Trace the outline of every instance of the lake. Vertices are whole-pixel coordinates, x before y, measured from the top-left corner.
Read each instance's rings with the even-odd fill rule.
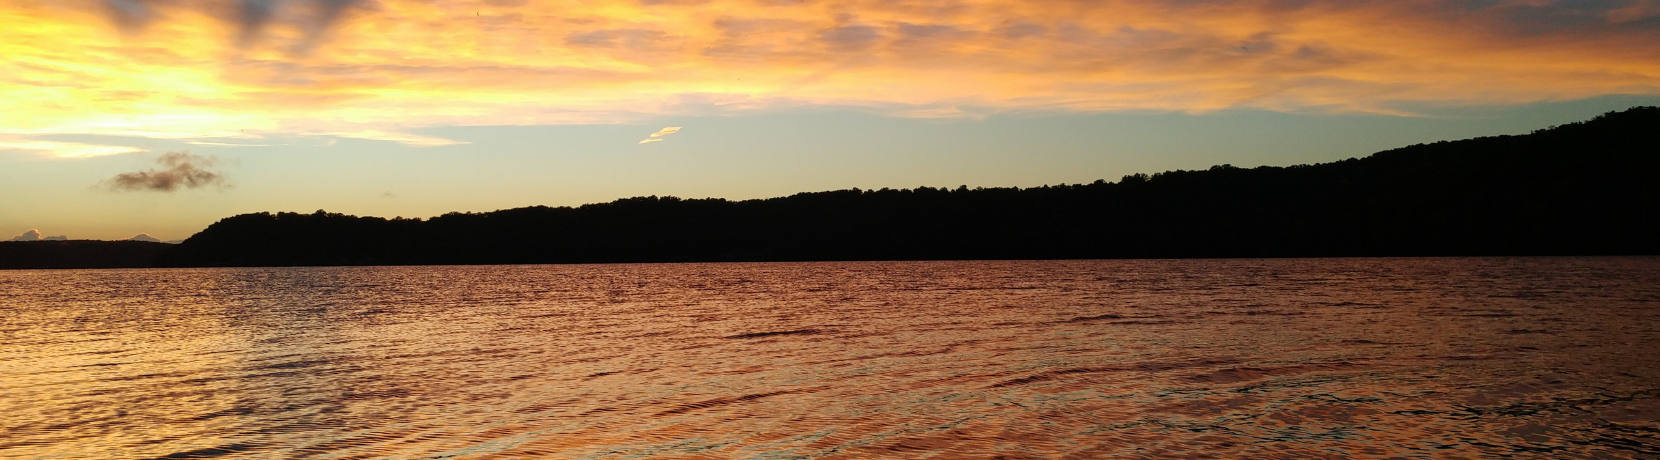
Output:
[[[0,271],[0,458],[1074,458],[1405,457],[1660,458],[1660,258],[1501,258],[883,262]]]

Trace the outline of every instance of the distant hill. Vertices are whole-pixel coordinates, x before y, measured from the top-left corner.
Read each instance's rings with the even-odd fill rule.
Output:
[[[0,242],[0,269],[53,269],[76,268],[137,268],[150,267],[158,255],[175,245],[138,241],[56,240]]]
[[[388,219],[327,213],[255,213],[225,218],[157,257],[158,266],[237,266],[859,260],[1393,256],[1562,255],[1660,254],[1660,127],[1660,108],[1640,107],[1527,134],[1415,145],[1333,163],[1244,169],[1222,164],[1205,170],[1130,175],[1114,182],[1020,188],[838,190],[745,201],[645,196],[577,207],[531,207],[480,213],[453,213],[429,219]]]

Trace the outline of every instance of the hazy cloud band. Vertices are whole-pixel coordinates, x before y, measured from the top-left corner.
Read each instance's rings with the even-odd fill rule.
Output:
[[[898,116],[975,116],[1003,111],[1213,110],[1240,107],[1293,111],[1399,112],[1404,104],[1472,105],[1511,104],[1615,94],[1660,94],[1660,2],[1649,0],[1526,1],[1150,0],[773,1],[759,0],[524,2],[493,0],[240,0],[74,0],[0,3],[0,50],[9,58],[0,64],[0,133],[23,135],[78,133],[177,138],[249,137],[264,133],[306,134],[357,133],[413,145],[447,145],[445,140],[407,133],[426,126],[619,122],[660,114],[738,112],[814,104],[859,105]]]

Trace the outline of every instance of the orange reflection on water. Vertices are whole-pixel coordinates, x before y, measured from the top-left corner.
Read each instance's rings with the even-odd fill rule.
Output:
[[[809,458],[1426,457],[1524,456],[1644,458],[1660,454],[1660,362],[1643,348],[1660,334],[1660,258],[1381,259],[852,263],[230,269],[0,272],[4,341],[0,349],[0,405],[13,409],[0,424],[0,458],[217,456],[244,457],[688,458],[791,457]]]

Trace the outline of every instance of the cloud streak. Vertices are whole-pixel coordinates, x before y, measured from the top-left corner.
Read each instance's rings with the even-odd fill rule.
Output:
[[[421,147],[433,147],[462,144],[466,142],[435,137],[395,132],[388,132],[376,130],[364,130],[366,131],[325,133],[337,137],[388,141],[401,143],[407,145]]]
[[[364,136],[415,145],[445,145],[448,141],[403,133],[431,126],[637,122],[650,117],[689,113],[742,113],[807,105],[857,106],[896,116],[961,117],[1007,112],[1203,111],[1248,108],[1301,112],[1401,113],[1414,105],[1455,106],[1517,104],[1619,94],[1660,94],[1660,3],[1650,0],[1525,1],[1427,0],[1404,2],[1328,0],[963,0],[948,2],[869,0],[765,0],[534,2],[487,0],[242,0],[230,4],[201,0],[66,0],[62,2],[7,2],[0,9],[0,54],[0,133],[26,137],[55,134],[104,134],[199,140],[268,134],[380,133]]]
[[[663,140],[663,137],[676,133],[682,129],[681,127],[665,127],[656,132],[650,134],[648,138],[640,141],[639,144],[645,144],[655,142],[659,142]]]
[[[168,152],[157,159],[156,163],[163,168],[135,172],[121,173],[101,183],[110,191],[138,191],[171,192],[181,189],[194,189],[206,187],[215,187],[222,188],[227,186],[225,177],[220,173],[207,169],[216,163],[216,157],[194,155],[187,152]]]
[[[81,158],[141,152],[145,149],[123,146],[98,145],[70,142],[62,142],[39,140],[10,140],[0,139],[0,150],[17,150],[39,152],[62,158]]]

